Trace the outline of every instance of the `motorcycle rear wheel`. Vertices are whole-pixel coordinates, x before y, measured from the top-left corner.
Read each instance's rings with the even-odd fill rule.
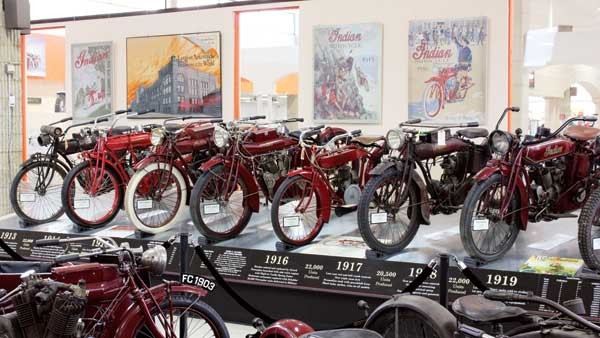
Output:
[[[316,238],[322,229],[324,222],[321,210],[321,203],[329,203],[329,201],[320,201],[317,194],[311,184],[310,180],[302,176],[294,176],[286,179],[280,186],[275,193],[271,207],[271,219],[274,232],[281,241],[288,244],[299,246],[308,244]],[[299,206],[306,207],[300,212],[295,209]],[[308,206],[304,205],[309,202]]]
[[[191,193],[190,202],[190,213],[194,224],[201,234],[209,239],[222,241],[233,238],[243,231],[249,222],[252,212],[247,202],[248,191],[247,186],[242,178],[238,177],[233,183],[229,175],[229,170],[225,170],[223,165],[217,165],[202,174],[198,179]],[[236,186],[226,202],[224,199],[224,183],[229,180],[229,186]]]
[[[30,224],[41,224],[53,221],[57,219],[65,213],[61,199],[61,190],[66,174],[65,170],[55,162],[47,161],[37,161],[29,164],[20,169],[14,178],[11,184],[10,195],[10,201],[13,209],[19,218]],[[38,179],[44,179],[43,186],[43,194],[38,190],[39,183]],[[28,198],[23,198],[26,194]]]
[[[176,334],[176,337],[180,337],[180,318],[183,313],[187,318],[187,328],[185,336],[187,338],[197,337],[216,338],[229,338],[229,334],[224,322],[218,313],[211,307],[202,301],[198,300],[198,296],[188,295],[175,295],[170,299],[161,304],[161,309],[171,323],[172,327]],[[131,338],[154,338],[154,336],[148,327],[148,323],[141,323]],[[154,322],[160,332],[164,334],[165,328],[157,314],[158,309],[154,309],[153,313],[154,317]]]
[[[516,240],[520,230],[517,223],[518,212],[513,212],[508,220],[500,220],[496,222],[491,220],[479,210],[482,200],[490,191],[493,192],[493,200],[487,201],[499,210],[502,201],[502,197],[507,195],[506,188],[502,183],[502,178],[500,174],[494,174],[486,180],[477,182],[470,190],[464,203],[460,218],[460,230],[461,240],[466,251],[470,256],[481,260],[485,262],[490,262],[501,258],[513,245]],[[514,192],[508,212],[517,210],[519,205],[518,192]],[[475,220],[487,221],[487,225],[484,223],[476,226]],[[498,233],[502,234],[502,229],[505,237],[499,238]],[[496,189],[500,186],[500,190]]]
[[[388,169],[382,175],[372,176],[366,185],[359,202],[357,215],[358,227],[363,239],[370,248],[376,251],[390,254],[400,252],[411,243],[419,228],[418,212],[416,209],[418,205],[416,188],[414,184],[408,184],[408,197],[397,206],[394,202],[390,205],[390,199],[395,198],[399,191],[405,188],[405,184],[397,184],[402,173],[394,169]],[[386,221],[375,221],[373,217],[386,217]],[[381,200],[380,195],[388,194],[385,199]],[[397,212],[391,208],[398,208]]]
[[[590,196],[581,211],[578,223],[578,242],[581,256],[588,267],[595,270],[600,270],[600,190],[595,190]]]

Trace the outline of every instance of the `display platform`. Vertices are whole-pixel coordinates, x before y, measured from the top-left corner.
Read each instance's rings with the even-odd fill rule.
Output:
[[[458,215],[433,217],[431,226],[422,226],[414,241],[403,253],[382,259],[367,259],[365,255],[367,247],[362,241],[355,224],[355,213],[333,218],[313,244],[290,251],[277,251],[277,239],[270,226],[268,209],[264,207],[260,214],[254,215],[247,229],[236,239],[204,246],[210,260],[225,278],[250,302],[276,318],[296,318],[304,320],[319,328],[327,328],[360,319],[361,313],[355,305],[358,300],[366,299],[373,308],[394,294],[402,291],[419,273],[426,263],[440,253],[454,254],[461,259],[465,256],[458,230]],[[514,248],[501,260],[472,270],[483,282],[494,288],[533,292],[559,302],[579,297],[584,299],[589,314],[597,321],[600,316],[600,280],[592,275],[573,277],[545,274],[518,272],[521,265],[532,256],[547,256],[579,258],[576,236],[576,218],[547,223],[531,224],[527,232],[522,232]],[[72,223],[66,218],[47,224],[22,228],[16,215],[0,218],[1,237],[22,255],[32,257],[54,257],[65,248],[32,248],[33,240],[40,238],[98,234],[129,242],[131,246],[159,244],[179,232],[191,233],[192,238],[201,237],[190,221],[185,221],[176,229],[154,236],[140,237],[129,225],[123,212],[111,225],[101,229],[77,232]],[[251,318],[226,295],[218,286],[208,300],[227,320],[248,323]],[[454,266],[449,271],[449,302],[462,295],[480,292]],[[414,293],[439,300],[439,274],[434,274]],[[188,250],[188,275],[212,277],[192,251]],[[173,278],[179,278],[178,245],[171,252],[168,269]],[[531,311],[546,311],[542,306],[527,306]],[[84,250],[84,247],[71,247],[70,251]]]

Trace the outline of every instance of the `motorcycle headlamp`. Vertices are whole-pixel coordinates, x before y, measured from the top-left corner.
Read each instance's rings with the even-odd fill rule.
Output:
[[[151,132],[151,143],[153,146],[157,146],[163,143],[165,135],[163,130],[159,128],[153,128]]]
[[[509,150],[512,142],[512,137],[507,133],[500,131],[494,131],[489,139],[489,143],[491,151],[496,154],[502,156],[506,154]]]
[[[214,142],[217,147],[222,148],[226,146],[228,142],[229,138],[229,134],[226,130],[219,126],[215,126],[214,133]]]
[[[162,275],[166,269],[167,259],[167,253],[165,248],[161,245],[157,245],[147,250],[142,253],[141,263],[144,268],[148,269],[148,271],[155,275]]]
[[[386,141],[389,148],[393,150],[399,150],[403,146],[405,141],[405,137],[404,132],[403,132],[399,129],[393,129],[389,131],[388,132],[386,136]]]

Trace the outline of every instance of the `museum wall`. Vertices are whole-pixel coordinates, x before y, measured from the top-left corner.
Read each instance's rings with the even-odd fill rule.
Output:
[[[364,125],[360,127],[368,134],[381,134],[407,117],[408,67],[408,26],[411,19],[424,19],[487,16],[489,21],[486,122],[488,126],[494,124],[501,111],[507,104],[507,55],[508,35],[507,4],[505,0],[478,1],[474,0],[456,0],[449,6],[440,6],[440,1],[426,0],[410,3],[394,0],[379,0],[368,2],[372,6],[365,6],[365,1],[353,0],[313,0],[309,1],[252,6],[219,8],[206,10],[94,20],[65,22],[67,47],[74,43],[112,41],[115,55],[114,86],[115,99],[114,109],[126,107],[126,37],[210,31],[222,31],[222,50],[223,116],[225,120],[233,118],[234,11],[242,9],[247,10],[273,7],[300,6],[300,14],[299,115],[306,117],[306,124],[311,124],[313,107],[312,71],[313,63],[312,30],[314,25],[329,24],[378,22],[383,23],[383,116],[380,124]],[[67,111],[71,105],[69,57],[71,48],[67,48]]]

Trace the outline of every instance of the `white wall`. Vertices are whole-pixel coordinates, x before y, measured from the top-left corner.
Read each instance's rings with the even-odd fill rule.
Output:
[[[222,31],[223,118],[227,120],[233,118],[234,11],[271,7],[300,6],[300,58],[299,113],[306,118],[306,125],[311,123],[313,110],[312,69],[313,65],[312,30],[314,25],[369,22],[379,22],[384,25],[383,86],[383,114],[382,123],[378,125],[366,125],[361,128],[368,134],[381,134],[407,118],[408,66],[407,38],[409,20],[461,17],[487,16],[489,20],[489,37],[487,89],[488,96],[486,125],[490,126],[494,124],[501,111],[507,104],[507,77],[508,13],[506,0],[456,0],[451,3],[441,0],[424,0],[412,2],[393,0],[310,0],[310,1],[226,8],[97,20],[89,20],[65,23],[67,44],[98,41],[113,41],[115,53],[115,72],[114,77],[115,109],[126,107],[126,37],[210,31]],[[67,107],[70,107],[70,71],[67,63]],[[70,48],[67,48],[67,60],[70,60]],[[358,127],[352,124],[348,129]]]

